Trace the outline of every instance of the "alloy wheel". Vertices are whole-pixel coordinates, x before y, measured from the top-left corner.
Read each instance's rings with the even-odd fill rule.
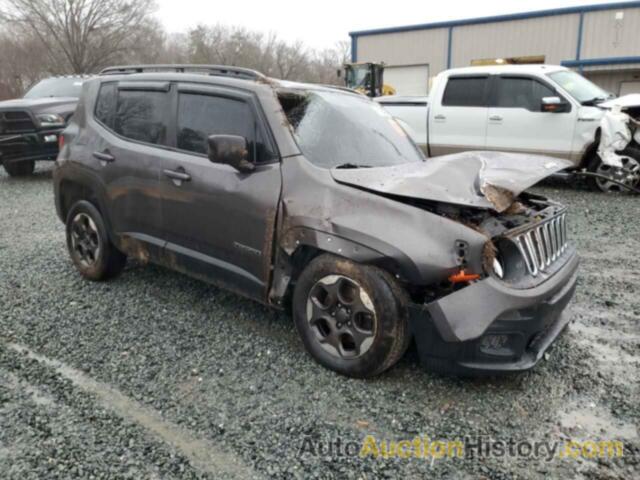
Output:
[[[329,275],[316,282],[309,292],[307,303],[307,318],[309,325],[321,347],[331,355],[345,359],[352,359],[360,357],[369,350],[375,337],[377,328],[377,318],[374,305],[368,293],[355,281],[342,275]]]
[[[83,267],[91,267],[95,265],[98,260],[101,250],[101,245],[99,233],[95,223],[91,217],[84,213],[78,213],[73,219],[70,233],[72,253]]]
[[[630,157],[624,157],[621,159],[623,167],[614,167],[601,162],[598,166],[596,173],[604,176],[616,181],[635,188],[640,184],[640,163],[636,160]],[[598,187],[601,191],[608,193],[620,193],[628,191],[624,187],[605,178],[598,177],[595,179]]]

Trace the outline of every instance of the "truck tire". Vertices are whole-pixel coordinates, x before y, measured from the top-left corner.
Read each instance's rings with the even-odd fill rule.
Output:
[[[88,201],[82,200],[74,204],[67,215],[66,226],[67,247],[71,258],[79,273],[84,277],[93,281],[103,281],[117,276],[123,269],[126,263],[127,256],[121,252],[110,242],[103,218],[97,208]]]
[[[35,167],[35,161],[31,160],[21,161],[12,161],[3,163],[3,167],[9,176],[16,177],[22,177],[27,176],[33,174]]]
[[[325,367],[347,376],[359,378],[372,377],[393,366],[404,354],[409,344],[410,336],[408,324],[407,295],[392,276],[379,268],[363,265],[333,255],[325,254],[313,259],[297,280],[294,292],[292,305],[294,321],[307,351],[319,363]]]
[[[636,145],[630,145],[623,151],[618,154],[630,157],[623,160],[623,169],[609,166],[603,163],[597,152],[593,152],[588,168],[588,172],[611,177],[612,179],[637,189],[640,185],[640,147]],[[599,177],[592,177],[589,180],[591,188],[607,193],[628,193],[631,191],[622,186]]]

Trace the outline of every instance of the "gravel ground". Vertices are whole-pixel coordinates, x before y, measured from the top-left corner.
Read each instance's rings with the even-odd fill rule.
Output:
[[[163,269],[130,263],[121,278],[101,285],[81,280],[66,254],[63,228],[54,213],[50,165],[44,165],[29,179],[11,179],[0,173],[0,478],[426,478],[640,478],[639,399],[640,327],[640,275],[636,268],[640,242],[640,209],[637,197],[609,197],[557,184],[538,190],[571,206],[570,234],[584,259],[577,294],[568,311],[574,321],[548,357],[531,372],[497,379],[467,380],[442,377],[423,371],[411,351],[394,369],[371,381],[345,379],[316,365],[305,353],[287,316],[216,288]],[[361,442],[368,433],[380,440],[411,439],[418,435],[447,440],[484,434],[496,439],[553,441],[619,439],[626,445],[623,458],[534,460],[526,458],[384,459],[361,458],[319,445],[323,441]],[[300,452],[304,444],[317,446],[317,452]]]

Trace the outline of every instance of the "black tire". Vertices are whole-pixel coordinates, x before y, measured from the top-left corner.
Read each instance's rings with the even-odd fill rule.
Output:
[[[359,264],[327,253],[315,258],[298,277],[294,292],[292,309],[295,323],[307,351],[319,363],[325,367],[347,376],[359,378],[373,377],[393,366],[406,352],[410,339],[407,305],[408,297],[393,276],[378,268]],[[322,308],[312,306],[318,297],[317,292],[324,298],[331,298],[336,301],[326,300]],[[324,297],[325,288],[336,288],[335,294],[329,293]],[[355,289],[363,293],[356,298]],[[318,311],[320,320],[313,314]],[[362,341],[356,339],[365,337]]]
[[[103,281],[117,276],[123,269],[126,263],[126,255],[119,251],[109,240],[104,221],[98,209],[90,202],[83,200],[74,204],[67,215],[66,226],[67,247],[72,260],[77,269],[83,277],[93,281]]]
[[[16,177],[22,177],[32,175],[34,171],[35,167],[35,161],[31,160],[24,161],[12,161],[3,163],[3,167],[9,176]]]
[[[635,160],[635,165],[630,165],[636,170],[635,181],[628,181],[628,179],[614,176],[615,180],[625,180],[628,185],[636,189],[640,188],[640,174],[638,171],[638,165],[640,165],[640,147],[634,145],[630,145],[623,151],[618,153]],[[604,179],[593,177],[589,177],[589,186],[594,190],[601,191],[607,193],[630,193],[630,190],[621,186],[614,184],[610,185],[611,188],[607,189]],[[591,173],[607,174],[609,172],[603,170],[603,164],[598,154],[594,150],[588,163],[587,170]],[[620,170],[613,167],[604,167],[612,173]]]

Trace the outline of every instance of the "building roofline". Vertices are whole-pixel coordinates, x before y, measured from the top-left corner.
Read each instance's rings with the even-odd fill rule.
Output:
[[[352,39],[362,36],[379,34],[394,33],[422,30],[441,28],[449,28],[468,25],[472,25],[528,19],[571,14],[575,14],[609,10],[616,10],[632,8],[640,8],[640,1],[629,1],[627,2],[620,2],[553,9],[485,17],[481,17],[458,20],[393,27],[374,29],[356,31],[348,32]]]

